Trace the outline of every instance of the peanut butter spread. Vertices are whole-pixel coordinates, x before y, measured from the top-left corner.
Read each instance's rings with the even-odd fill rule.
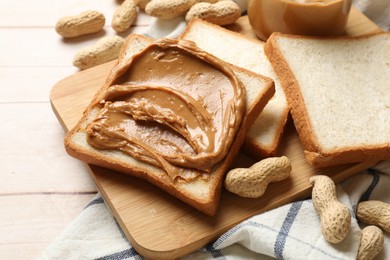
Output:
[[[243,86],[229,67],[224,65],[220,60],[197,48],[192,42],[162,39],[149,46],[139,54],[135,55],[110,83],[95,106],[100,109],[99,115],[87,128],[87,140],[90,145],[98,149],[118,149],[137,159],[163,168],[173,180],[177,179],[190,180],[199,176],[207,177],[207,173],[220,161],[225,157],[233,141],[240,124],[245,106],[245,94]]]

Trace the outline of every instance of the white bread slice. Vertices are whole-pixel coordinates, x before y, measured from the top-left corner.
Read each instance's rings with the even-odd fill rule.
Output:
[[[291,108],[291,113],[308,161],[316,166],[326,166],[370,160],[390,159],[390,33],[380,33],[357,37],[317,38],[286,35],[275,33],[268,40],[265,47],[266,53],[280,78]]]
[[[250,70],[273,79],[275,83],[275,95],[266,106],[253,125],[247,135],[244,146],[245,151],[250,155],[256,159],[263,157],[275,156],[288,118],[289,110],[285,94],[280,84],[279,79],[264,52],[264,42],[257,40],[248,38],[243,35],[199,19],[193,19],[188,25],[180,38],[190,40],[196,43],[199,47],[230,64]]]
[[[198,178],[190,182],[172,181],[162,169],[137,160],[130,156],[116,150],[112,151],[95,149],[88,144],[86,140],[86,125],[94,119],[97,113],[96,109],[92,109],[92,105],[98,98],[101,92],[108,88],[107,83],[99,90],[91,104],[85,111],[82,117],[78,123],[66,136],[64,141],[66,150],[70,155],[88,163],[111,169],[146,180],[202,212],[208,215],[214,215],[218,206],[223,180],[226,172],[239,151],[249,127],[254,121],[257,116],[272,97],[274,93],[274,85],[272,80],[267,78],[243,69],[234,68],[234,72],[239,80],[244,84],[246,92],[246,108],[242,122],[239,130],[227,156],[214,167],[210,174],[210,178],[206,180]],[[152,39],[139,35],[130,35],[126,40],[119,58],[116,64],[108,77],[107,82],[109,82],[115,75],[131,58],[135,54],[153,42]]]

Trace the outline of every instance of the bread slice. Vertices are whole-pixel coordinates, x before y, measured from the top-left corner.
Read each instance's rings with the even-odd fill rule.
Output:
[[[66,135],[64,143],[67,151],[70,155],[88,163],[111,169],[146,180],[202,212],[208,215],[214,215],[217,209],[224,176],[230,165],[238,153],[250,125],[252,125],[257,116],[272,97],[274,93],[274,85],[272,80],[270,79],[240,68],[234,68],[233,71],[239,80],[243,83],[246,93],[246,106],[240,127],[226,157],[215,165],[212,170],[208,179],[197,178],[192,181],[187,182],[179,181],[172,181],[166,173],[160,168],[138,160],[117,150],[98,150],[89,145],[86,140],[86,127],[96,116],[98,112],[92,105],[105,90],[116,76],[116,75],[131,59],[131,57],[152,43],[152,39],[139,35],[130,35],[127,39],[117,62],[107,79],[106,83],[97,93],[91,103],[86,109],[77,125]]]
[[[275,83],[275,95],[266,106],[249,131],[245,141],[244,147],[247,152],[256,159],[263,157],[275,156],[288,118],[289,110],[285,94],[280,84],[279,79],[264,52],[264,42],[257,40],[248,38],[243,35],[199,19],[193,19],[188,25],[180,38],[193,41],[201,48],[223,60],[233,65],[247,69],[273,79]]]
[[[265,47],[265,51],[281,80],[282,85],[286,93],[294,123],[304,148],[307,159],[310,163],[319,166],[326,166],[370,160],[390,159],[390,43],[390,33],[380,33],[357,37],[317,38],[286,35],[275,33],[268,40]]]

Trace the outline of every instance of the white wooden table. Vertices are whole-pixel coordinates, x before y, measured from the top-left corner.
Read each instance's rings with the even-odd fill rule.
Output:
[[[82,48],[93,44],[103,36],[115,34],[110,25],[113,12],[121,2],[120,0],[102,0],[98,1],[84,0],[26,0],[12,1],[0,0],[0,7],[0,178],[0,259],[32,259],[38,256],[55,237],[76,218],[96,193],[97,189],[91,178],[85,165],[67,155],[63,147],[64,132],[50,106],[49,96],[52,86],[60,80],[79,71],[71,65],[75,53]],[[85,10],[96,10],[105,14],[106,24],[104,32],[94,35],[81,37],[71,40],[64,40],[55,32],[54,27],[59,18],[80,13]],[[141,13],[130,30],[121,36],[145,31],[150,21],[149,17]]]
[[[83,209],[95,194],[97,190],[84,164],[68,156],[63,147],[64,132],[51,109],[49,98],[51,88],[57,81],[78,71],[71,63],[76,52],[82,48],[91,45],[103,36],[115,34],[110,25],[113,12],[120,2],[113,0],[98,1],[76,0],[61,1],[57,0],[29,0],[9,1],[1,0],[0,6],[0,161],[0,259],[32,259],[39,255],[45,248]],[[82,37],[72,40],[63,40],[54,30],[57,20],[63,16],[77,14],[85,10],[98,10],[105,14],[106,24],[104,32],[95,35]],[[149,22],[149,16],[140,15],[131,29],[121,36],[131,33],[139,33],[145,30]]]

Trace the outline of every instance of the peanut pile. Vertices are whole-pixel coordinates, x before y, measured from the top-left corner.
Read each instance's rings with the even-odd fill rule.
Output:
[[[309,181],[313,185],[312,194],[312,199],[314,208],[320,219],[320,225],[321,231],[325,240],[333,244],[339,244],[346,238],[349,232],[351,223],[351,211],[337,199],[336,185],[332,179],[325,175],[318,175],[310,178]],[[264,194],[269,183],[286,180],[290,175],[292,170],[291,164],[287,157],[283,156],[281,157],[273,157],[264,159],[254,164],[248,168],[236,168],[229,171],[226,176],[225,181],[225,188],[229,191],[239,196],[247,198],[259,198]],[[360,202],[357,206],[356,218],[367,226],[361,230],[361,237],[357,257],[358,260],[368,260],[373,259],[382,251],[384,244],[384,235],[382,230],[390,233],[390,204],[381,201],[372,200]]]
[[[241,16],[241,9],[236,3],[230,0],[124,0],[117,8],[112,17],[111,25],[116,33],[123,33],[127,31],[134,22],[140,10],[151,16],[161,19],[172,19],[181,16],[185,16],[186,23],[195,18],[204,20],[219,25],[225,25],[233,23]],[[106,19],[102,13],[94,10],[87,10],[79,14],[64,17],[58,20],[55,28],[57,33],[64,38],[72,38],[84,35],[98,33],[104,29]],[[101,38],[95,45],[81,50],[75,55],[73,65],[82,70],[116,59],[118,57],[123,41],[119,39],[119,36]]]
[[[332,179],[324,175],[311,177],[310,181],[313,185],[312,200],[316,211],[320,217],[321,223],[321,230],[325,239],[332,243],[339,243],[344,240],[348,233],[351,221],[351,214],[347,207],[338,201],[337,201],[335,185]],[[390,204],[381,201],[371,200],[360,202],[357,206],[356,216],[359,221],[368,225],[362,229],[360,243],[357,258],[359,260],[368,260],[373,259],[382,251],[384,244],[384,235],[382,229],[387,232],[390,232]]]

